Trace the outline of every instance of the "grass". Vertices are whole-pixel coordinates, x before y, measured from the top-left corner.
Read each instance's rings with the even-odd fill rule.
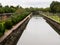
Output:
[[[59,16],[47,16],[50,18],[54,20],[59,23],[60,23],[60,19]]]
[[[52,13],[50,14],[51,13],[47,14],[49,13],[44,13],[45,15],[46,16],[51,19],[59,23],[60,23],[60,17],[56,14],[53,15]]]

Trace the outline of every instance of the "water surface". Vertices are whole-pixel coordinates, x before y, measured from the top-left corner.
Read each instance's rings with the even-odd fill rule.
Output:
[[[42,18],[43,17],[38,17],[34,16],[35,17],[32,17],[27,25],[27,26],[22,35],[17,44],[18,45],[60,45],[60,37],[57,33],[55,30],[54,32],[54,29],[46,22],[47,21]]]

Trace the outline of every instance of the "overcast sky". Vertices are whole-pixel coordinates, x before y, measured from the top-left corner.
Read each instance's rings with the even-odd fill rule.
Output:
[[[17,6],[17,5],[21,6],[25,8],[26,7],[41,7],[39,8],[43,7],[46,8],[44,7],[49,7],[52,1],[60,1],[60,0],[0,0],[0,2],[3,6],[7,5],[11,6],[9,5]]]

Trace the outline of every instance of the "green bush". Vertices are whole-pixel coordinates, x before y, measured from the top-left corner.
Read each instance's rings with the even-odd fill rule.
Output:
[[[17,24],[19,22],[25,18],[29,13],[27,12],[25,12],[21,14],[15,14],[11,16],[11,18],[5,21],[5,28],[7,29],[11,29],[13,25]]]
[[[9,20],[6,20],[5,23],[5,28],[7,29],[11,29],[12,27],[12,22],[9,18]]]
[[[30,12],[25,12],[21,14],[15,14],[11,16],[11,18],[6,20],[5,23],[5,28],[7,29],[11,29],[13,25],[17,24],[19,22],[25,18],[29,13]]]
[[[21,14],[14,14],[11,18],[13,25],[17,24],[19,22],[25,18],[29,13],[27,12],[25,12]]]
[[[4,33],[5,31],[4,21],[2,24],[0,21],[0,35],[1,37]]]
[[[24,13],[19,14],[21,13],[14,13],[11,17],[6,20],[0,22],[0,35],[1,37],[4,33],[6,28],[7,29],[11,29],[13,25],[17,24],[19,22],[25,18],[27,15],[28,17],[29,12],[22,12]]]
[[[13,17],[10,19],[12,20],[12,24],[15,25],[16,23],[16,19],[17,18]]]

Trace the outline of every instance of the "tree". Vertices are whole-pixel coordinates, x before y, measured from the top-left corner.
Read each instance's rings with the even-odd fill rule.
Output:
[[[60,2],[56,1],[53,1],[50,5],[51,12],[56,13],[56,12],[60,12]]]
[[[10,12],[13,13],[17,10],[16,9],[14,6],[10,6]]]
[[[10,11],[10,9],[8,5],[4,7],[4,9],[5,13],[9,13]]]

